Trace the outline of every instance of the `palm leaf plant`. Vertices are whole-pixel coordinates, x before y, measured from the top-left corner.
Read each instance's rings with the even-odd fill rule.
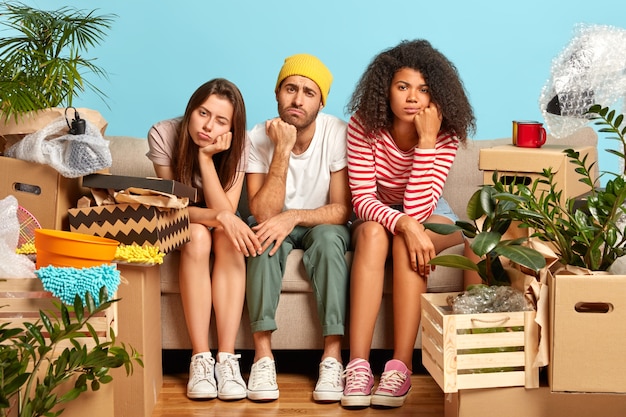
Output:
[[[0,7],[0,23],[7,35],[0,37],[0,111],[6,121],[12,116],[17,120],[24,113],[57,106],[70,107],[76,97],[88,89],[95,92],[103,101],[106,96],[102,91],[85,78],[85,74],[94,74],[103,78],[107,78],[107,73],[95,63],[96,59],[87,57],[88,50],[103,41],[116,16],[112,14],[96,14],[93,10],[87,12],[66,6],[51,11],[39,10],[17,2],[1,2]]]

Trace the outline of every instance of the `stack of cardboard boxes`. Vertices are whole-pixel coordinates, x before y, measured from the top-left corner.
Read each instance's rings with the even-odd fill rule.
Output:
[[[93,189],[123,190],[130,187],[151,189],[195,200],[196,190],[176,182],[154,179],[119,177],[100,173],[81,178],[66,178],[47,165],[0,156],[0,199],[10,195],[15,196],[19,204],[33,215],[42,228],[72,231],[117,239],[120,243],[157,246],[166,253],[175,249],[189,239],[189,220],[187,208],[163,209],[140,204],[118,204],[77,208],[78,201],[91,195]],[[87,408],[95,416],[127,415],[149,417],[162,387],[160,304],[160,273],[158,265],[117,264],[123,280],[116,295],[120,300],[115,306],[115,315],[110,322],[116,326],[117,339],[142,354],[144,367],[136,366],[132,377],[127,377],[123,369],[113,370],[114,382],[97,392],[82,396],[68,405],[64,415],[83,415]],[[44,292],[38,279],[3,280],[0,276],[0,294],[18,294],[9,298],[3,312],[17,312],[30,311],[35,314],[42,300],[54,299],[49,293],[47,298],[31,297],[34,292]],[[51,109],[23,117],[19,124],[10,119],[0,126],[0,153],[28,134],[38,130],[64,114],[65,109]],[[81,116],[98,126],[103,135],[107,124],[98,112],[87,109],[78,109]],[[16,291],[15,285],[28,286],[29,290]],[[8,321],[19,319],[6,315]]]
[[[605,416],[616,417],[626,415],[626,334],[623,327],[626,322],[626,276],[604,275],[589,276],[573,275],[555,275],[549,281],[550,305],[550,327],[549,332],[550,362],[548,366],[539,370],[539,384],[535,387],[519,382],[515,384],[502,383],[504,375],[490,377],[489,384],[459,385],[459,381],[472,381],[481,375],[456,377],[457,386],[439,384],[445,393],[445,417],[500,417]],[[526,149],[507,145],[481,150],[479,166],[484,172],[484,183],[491,184],[495,172],[501,182],[522,182],[528,185],[538,177],[544,168],[552,167],[557,182],[563,190],[562,199],[580,197],[588,188],[578,181],[579,176],[563,151],[569,147],[551,145],[540,148]],[[591,146],[575,150],[588,157],[588,162],[597,161],[597,150]],[[426,354],[425,365],[430,372],[445,374],[445,366],[439,370],[427,362],[431,360]],[[437,315],[428,311],[429,304],[438,304],[433,300],[426,300],[423,315]],[[448,342],[453,338],[457,344],[460,336],[451,331]],[[456,370],[457,362],[448,365]],[[440,354],[450,354],[450,348]],[[479,338],[486,335],[472,335]],[[440,309],[442,315],[448,314]]]

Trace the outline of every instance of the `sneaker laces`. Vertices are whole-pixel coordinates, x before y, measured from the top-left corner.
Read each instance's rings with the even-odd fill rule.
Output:
[[[333,362],[329,362],[323,361],[320,365],[320,369],[319,376],[318,385],[329,384],[333,386],[341,385],[340,383],[342,375],[341,365],[340,367],[338,363]]]
[[[251,372],[252,382],[252,386],[256,386],[260,383],[268,382],[272,385],[276,385],[276,376],[274,367],[270,363],[264,362],[265,363],[256,364],[255,368],[255,372]]]
[[[362,390],[367,388],[367,386],[370,380],[370,375],[369,370],[365,367],[359,366],[357,367],[350,367],[345,370],[343,374],[346,379],[346,384],[349,384],[352,389]]]
[[[234,355],[228,355],[223,362],[218,362],[223,379],[225,382],[232,381],[236,380],[235,375],[239,373],[237,372],[239,368],[238,359],[242,357],[238,354]]]
[[[211,364],[209,360],[205,358],[197,358],[192,361],[192,366],[193,370],[192,375],[192,384],[195,384],[200,381],[205,380],[210,381],[209,375],[210,375],[212,370],[209,368],[212,368]]]
[[[396,370],[384,372],[381,376],[381,378],[378,389],[391,392],[394,392],[400,388],[407,378],[406,374]]]

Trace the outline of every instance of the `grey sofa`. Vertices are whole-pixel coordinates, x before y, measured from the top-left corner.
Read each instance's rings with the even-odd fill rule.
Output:
[[[315,302],[301,262],[302,251],[294,250],[288,259],[277,316],[278,329],[273,333],[272,344],[275,349],[322,349],[321,330],[317,319]],[[466,218],[465,210],[469,197],[483,182],[483,175],[479,168],[479,149],[512,143],[510,137],[490,140],[469,140],[464,148],[459,149],[444,190],[444,196],[459,217]],[[161,293],[162,349],[190,349],[191,345],[187,334],[178,286],[178,251],[167,255],[161,268]],[[155,176],[151,162],[145,156],[148,148],[146,139],[121,136],[108,136],[113,159],[111,174],[146,177]],[[374,336],[372,349],[391,349],[393,340],[390,268],[387,270],[385,292]],[[461,270],[438,267],[430,277],[428,283],[428,292],[451,292],[463,290]],[[558,139],[548,136],[548,143],[564,145],[597,145],[597,136],[592,128],[583,128],[568,138]],[[254,349],[247,313],[245,309],[236,343],[236,349]],[[445,252],[462,254],[463,245],[450,248]],[[244,194],[240,208],[243,215],[248,211]],[[211,329],[211,347],[216,348],[215,329]],[[421,339],[419,335],[414,346],[421,349]],[[344,346],[348,348],[348,338],[344,337]],[[351,253],[346,257],[351,261]]]

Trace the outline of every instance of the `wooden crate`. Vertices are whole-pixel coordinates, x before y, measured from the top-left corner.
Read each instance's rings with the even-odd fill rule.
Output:
[[[25,322],[34,323],[40,319],[39,310],[43,311],[50,316],[53,312],[58,317],[61,313],[52,303],[61,301],[49,292],[44,290],[41,281],[37,278],[28,278],[6,279],[0,278],[0,323],[11,323],[11,327],[21,326]],[[117,333],[116,310],[115,302],[111,307],[91,318],[90,322],[101,341],[110,341],[110,328]],[[85,338],[81,341],[90,349],[96,345],[86,327],[84,329]],[[68,339],[58,344],[58,349],[52,354],[59,355],[65,347],[73,347]],[[42,332],[45,338],[47,334],[43,327]]]
[[[35,323],[39,318],[39,309],[50,315],[52,311],[59,316],[58,309],[53,305],[53,301],[61,302],[50,293],[44,290],[41,281],[37,278],[28,278],[10,279],[0,278],[0,323],[11,323],[10,327],[16,327],[25,322]],[[90,417],[108,417],[114,415],[114,391],[113,383],[101,385],[99,391],[89,391],[81,394],[78,398],[63,405],[64,410],[62,416],[67,417],[77,417],[84,416],[87,409]],[[117,313],[116,302],[110,307],[89,320],[101,341],[110,341],[110,330],[113,329],[117,334]],[[58,344],[56,349],[50,357],[54,358],[61,354],[65,347],[72,347],[71,343],[66,340]],[[90,349],[96,345],[85,327],[85,338],[77,338]],[[65,392],[69,390],[75,381],[76,375],[68,380],[57,392]],[[42,328],[43,335],[47,337],[46,328]],[[41,369],[42,378],[45,371]]]
[[[453,314],[447,304],[447,297],[458,293],[434,293],[422,295],[422,363],[445,393],[453,393],[463,389],[521,386],[528,388],[539,388],[539,369],[532,366],[538,350],[538,327],[534,320],[536,315],[534,311],[503,313]]]

